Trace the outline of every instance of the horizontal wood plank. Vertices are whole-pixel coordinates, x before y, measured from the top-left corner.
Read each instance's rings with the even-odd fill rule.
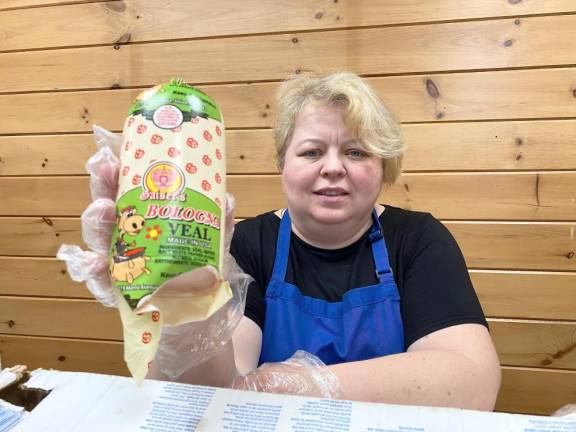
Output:
[[[2,238],[2,242],[0,242],[0,255],[33,256],[56,256],[56,252],[62,244],[76,244],[86,248],[81,235],[79,218],[0,218],[0,238]]]
[[[575,225],[570,223],[485,223],[445,222],[446,226],[451,232],[460,246],[469,268],[495,269],[542,270],[575,271],[576,267],[575,255],[576,249],[576,241],[574,237]]]
[[[59,338],[48,338],[0,334],[0,353],[2,357],[3,366],[22,364],[26,365],[31,370],[38,368],[51,369],[66,371],[89,372],[116,375],[130,376],[123,359],[123,342],[103,341],[92,341],[79,339]]]
[[[0,308],[2,319],[0,323],[0,333],[19,335],[55,337],[122,340],[122,332],[117,310],[103,307],[98,302],[86,300],[10,297],[1,297]],[[546,368],[576,369],[576,322],[568,323],[490,320],[491,331],[502,364],[512,366],[536,366]]]
[[[529,220],[576,220],[576,173],[523,173],[491,173],[469,174],[465,173],[429,174],[404,174],[394,186],[384,188],[379,201],[409,209],[432,212],[437,218],[446,219]],[[0,216],[75,216],[80,214],[88,204],[90,199],[87,177],[0,177]],[[228,176],[229,191],[236,197],[237,203],[235,214],[240,219],[285,206],[281,186],[279,175],[268,175],[260,176]]]
[[[493,0],[474,3],[463,9],[456,0],[431,0],[424,9],[417,0],[402,1],[402,3],[378,2],[367,0],[352,0],[311,2],[307,0],[293,0],[288,3],[269,0],[244,0],[241,8],[225,0],[211,1],[210,8],[200,7],[200,1],[132,0],[124,2],[106,2],[50,7],[34,10],[27,9],[0,13],[0,22],[5,23],[5,38],[0,41],[0,50],[16,50],[85,45],[112,44],[121,39],[139,42],[260,33],[331,29],[438,21],[569,12],[576,11],[570,0],[555,0],[544,2],[519,2],[515,4]],[[9,0],[0,5],[0,9],[46,3],[57,3],[53,0],[36,1],[28,0]]]
[[[543,270],[576,271],[575,255],[574,223],[534,223],[444,222],[445,226],[449,229],[456,239],[470,268],[489,269]],[[0,235],[3,240],[0,244],[0,255],[17,256],[54,256],[62,243],[83,245],[81,237],[79,220],[75,218],[48,218],[49,223],[40,218],[16,218],[5,217],[0,219]]]
[[[25,364],[32,368],[42,367],[68,371],[80,371],[121,375],[129,375],[122,361],[122,344],[115,342],[91,341],[15,336],[3,334],[0,337],[0,350],[2,354],[4,367],[19,364]],[[504,367],[503,372],[503,381],[496,408],[498,411],[548,415],[565,404],[572,403],[576,397],[576,373],[569,371],[561,371]]]
[[[0,315],[2,319],[0,323],[0,333],[19,335],[59,337],[119,340],[122,340],[122,329],[118,309],[108,308],[93,300],[83,300],[10,297],[2,297],[0,304]]]
[[[569,118],[576,117],[576,106],[572,92],[576,75],[576,68],[512,71],[370,78],[366,79],[402,122],[428,122],[476,120]],[[5,119],[0,124],[0,135],[15,134],[72,132],[90,132],[93,122],[111,130],[120,130],[131,102],[142,90],[127,90],[119,90],[0,95],[0,118]],[[272,127],[276,83],[247,84],[203,86],[199,87],[212,96],[222,108],[227,128]],[[439,91],[431,96],[426,88],[434,87]]]
[[[554,323],[523,321],[512,322],[503,320],[489,320],[490,332],[502,365],[570,369],[576,370],[576,322],[566,323]],[[576,314],[572,317],[576,320]]]
[[[547,320],[576,320],[576,273],[490,271],[480,270],[471,270],[470,275],[486,316],[502,318],[521,318]],[[0,257],[0,295],[79,298],[93,298],[84,284],[73,282],[67,274],[65,264],[52,258],[18,257]]]
[[[513,318],[571,320],[576,320],[576,274],[572,273],[538,272],[517,272],[485,270],[470,270],[470,276],[486,316]]]
[[[0,257],[0,295],[54,297],[81,298],[93,298],[84,283],[77,283],[71,280],[67,272],[65,262],[51,258],[38,258],[28,257],[24,258],[12,257]]]
[[[456,170],[460,171],[521,170],[535,169],[542,170],[563,170],[576,168],[576,148],[573,144],[576,140],[576,120],[556,120],[550,121],[483,122],[469,123],[407,124],[403,126],[404,139],[407,145],[403,166],[405,172]],[[86,173],[85,162],[96,150],[91,134],[71,135],[0,136],[0,176],[27,175],[77,175]],[[230,130],[226,131],[227,153],[227,171],[231,174],[243,173],[262,174],[277,172],[272,129],[260,130]]]
[[[293,73],[341,70],[345,69],[360,74],[399,74],[456,70],[499,69],[522,67],[570,65],[574,62],[572,40],[576,39],[576,15],[557,16],[524,18],[519,26],[513,19],[414,26],[365,29],[224,38],[162,43],[108,46],[8,53],[0,54],[0,92],[13,93],[28,91],[39,91],[87,89],[107,89],[114,85],[124,86],[150,86],[178,75],[193,83],[240,82],[259,80],[280,80]]]
[[[433,0],[426,9],[416,0],[394,3],[363,0],[322,1],[294,0],[288,3],[271,0],[244,0],[241,8],[225,0],[213,0],[208,8],[191,7],[188,1],[129,0],[124,2],[105,2],[49,7],[0,12],[0,25],[8,36],[0,41],[0,50],[17,50],[86,45],[112,44],[119,40],[138,42],[263,33],[329,29],[438,21],[568,12],[574,12],[576,8],[569,0],[555,0],[544,2],[520,2],[515,4],[493,0],[474,3],[465,8],[460,8],[455,0]],[[35,1],[29,0],[8,0],[3,2],[0,8],[21,7],[37,4],[52,4],[54,0]]]
[[[2,0],[2,3],[0,5],[0,11],[13,9],[20,8],[31,8],[51,6],[68,6],[72,4],[81,3],[103,2],[108,1],[122,1],[120,0]]]
[[[515,368],[503,368],[502,384],[496,406],[497,411],[529,414],[550,415],[562,406],[572,403],[576,400],[576,371],[561,371]]]

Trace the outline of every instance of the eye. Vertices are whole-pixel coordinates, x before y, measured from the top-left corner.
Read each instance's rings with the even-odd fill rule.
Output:
[[[137,223],[132,223],[132,225],[133,229],[137,229],[138,227]]]
[[[312,150],[306,150],[302,152],[301,152],[300,156],[302,157],[309,158],[316,158],[320,156],[320,151],[315,149],[310,149]]]
[[[369,157],[369,154],[365,151],[361,149],[349,149],[346,154],[351,157],[355,159],[361,159]]]

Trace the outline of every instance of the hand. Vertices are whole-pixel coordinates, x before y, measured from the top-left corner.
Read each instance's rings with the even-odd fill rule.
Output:
[[[231,388],[261,392],[291,394],[336,399],[342,397],[343,391],[340,382],[330,369],[317,357],[304,351],[297,351],[290,359],[279,363],[266,363],[247,375],[237,377]]]
[[[118,155],[122,137],[94,125],[94,134],[99,150],[87,161],[86,168],[90,175],[90,189],[93,200],[81,216],[82,236],[90,250],[84,252],[79,246],[69,245],[62,245],[56,257],[66,261],[69,273],[72,279],[79,282],[84,281],[94,297],[104,305],[110,307],[117,307],[116,289],[112,283],[109,270],[109,254],[112,235],[116,220],[116,199],[120,163]],[[175,379],[187,370],[211,358],[230,340],[233,331],[243,315],[247,288],[252,279],[239,268],[234,259],[228,252],[233,232],[234,221],[233,217],[234,201],[233,197],[227,193],[226,206],[226,247],[224,253],[224,262],[221,276],[228,281],[232,289],[233,297],[225,305],[204,321],[184,324],[170,327],[164,325],[155,361],[157,368],[168,377]],[[191,286],[201,289],[214,279],[206,267],[182,274],[168,282],[176,289],[187,288]]]
[[[58,252],[57,258],[66,261],[69,274],[74,281],[85,282],[88,288],[97,300],[105,306],[112,307],[117,307],[117,301],[115,291],[110,278],[109,269],[109,249],[115,222],[115,200],[116,196],[120,163],[116,154],[122,137],[95,126],[94,133],[99,149],[87,162],[86,167],[90,175],[90,189],[93,200],[83,213],[81,217],[82,234],[84,242],[91,250],[83,251],[80,247],[73,245],[63,245]]]

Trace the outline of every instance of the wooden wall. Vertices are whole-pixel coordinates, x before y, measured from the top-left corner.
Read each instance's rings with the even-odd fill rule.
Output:
[[[223,108],[227,124],[229,185],[236,197],[240,219],[283,206],[272,150],[271,119],[274,110],[273,95],[279,81],[290,74],[311,71],[351,70],[366,77],[402,121],[408,148],[403,179],[382,194],[382,202],[431,212],[445,223],[463,249],[503,365],[503,385],[497,407],[500,411],[546,414],[576,399],[576,6],[575,0],[426,0],[381,1],[377,0],[245,0],[241,1],[131,0],[122,1],[4,0],[0,3],[0,348],[3,363],[120,374],[127,373],[122,361],[121,331],[116,311],[99,306],[83,286],[70,281],[63,264],[53,258],[61,242],[82,244],[78,217],[90,199],[83,163],[94,150],[89,132],[93,122],[118,132],[131,100],[142,89],[179,75],[212,95]]]

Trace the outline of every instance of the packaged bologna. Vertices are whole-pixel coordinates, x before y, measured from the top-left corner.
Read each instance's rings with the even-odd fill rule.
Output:
[[[142,298],[153,292],[166,281],[184,272],[209,264],[220,271],[222,265],[225,227],[225,145],[224,128],[221,111],[211,98],[201,91],[179,80],[173,80],[169,83],[159,85],[140,94],[134,102],[124,123],[122,148],[120,154],[121,163],[117,201],[117,216],[110,254],[110,270],[113,281],[133,310]]]

